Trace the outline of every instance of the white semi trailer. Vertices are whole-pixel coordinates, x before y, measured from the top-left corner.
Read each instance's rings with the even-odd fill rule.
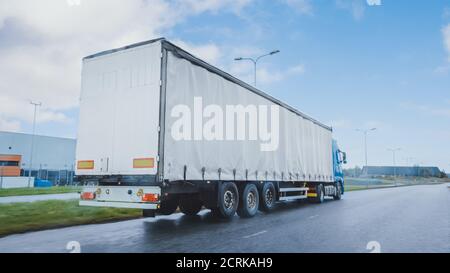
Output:
[[[332,138],[332,129],[308,116],[192,55],[162,38],[94,54],[83,59],[79,126],[76,155],[76,178],[85,185],[81,194],[80,205],[85,206],[132,208],[142,209],[144,216],[153,216],[157,213],[168,215],[178,208],[187,215],[197,214],[203,206],[210,209],[218,216],[228,218],[237,213],[242,217],[252,217],[259,210],[270,211],[275,202],[310,198],[317,202],[323,202],[325,195],[340,199],[344,191],[341,165],[345,160],[345,153],[340,152]]]

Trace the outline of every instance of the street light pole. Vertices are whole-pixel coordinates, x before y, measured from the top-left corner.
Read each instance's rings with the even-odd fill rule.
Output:
[[[416,158],[412,157],[407,157],[405,158],[406,164],[407,166],[411,166],[409,165],[413,166],[414,165],[413,160]]]
[[[368,132],[373,131],[374,131],[378,128],[372,128],[368,130],[358,129],[355,130],[364,134],[364,138],[365,152],[365,165],[367,168],[368,164],[368,159],[367,142],[367,136]]]
[[[257,80],[257,64],[260,59],[267,56],[273,55],[281,52],[279,51],[281,50],[275,50],[271,52],[260,56],[255,59],[256,58],[244,57],[239,57],[234,59],[235,61],[239,61],[246,60],[251,61],[254,65],[254,85],[256,88]]]
[[[396,152],[401,150],[401,148],[388,148],[387,150],[392,152],[393,154],[393,162],[394,172],[394,176],[395,186],[397,186],[396,181],[396,179],[395,181],[397,175],[396,170]]]
[[[29,167],[28,180],[28,187],[30,187],[31,179],[32,165],[33,155],[34,145],[35,131],[36,123],[37,107],[41,106],[43,104],[40,102],[35,102],[31,101],[30,104],[34,105],[34,109],[33,125],[32,134],[31,144],[30,159]]]

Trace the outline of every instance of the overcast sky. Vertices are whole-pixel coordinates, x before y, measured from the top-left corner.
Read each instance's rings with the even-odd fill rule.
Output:
[[[392,164],[392,155],[386,148],[402,148],[397,157],[398,164],[436,165],[444,169],[450,170],[450,0],[421,1],[401,0],[282,0],[275,1],[253,0],[147,0],[13,0],[0,0],[0,130],[23,132],[30,132],[33,112],[29,99],[44,103],[38,114],[37,134],[76,138],[81,64],[81,57],[100,51],[163,36],[211,63],[246,81],[252,82],[252,67],[250,63],[232,61],[237,56],[255,56],[278,48],[281,53],[262,60],[258,70],[259,88],[333,127],[335,136],[344,151],[348,152],[350,166],[364,164],[363,137],[354,129],[378,127],[378,130],[369,135],[369,165]]]

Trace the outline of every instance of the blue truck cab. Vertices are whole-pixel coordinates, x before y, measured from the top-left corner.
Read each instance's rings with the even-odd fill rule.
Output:
[[[344,194],[344,177],[342,165],[347,163],[346,157],[346,153],[340,150],[338,146],[337,141],[333,139],[332,142],[333,163],[333,167],[335,180],[336,183],[340,183],[341,193]]]

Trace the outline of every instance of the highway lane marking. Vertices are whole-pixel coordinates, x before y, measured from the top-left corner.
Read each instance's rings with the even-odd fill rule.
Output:
[[[262,231],[249,235],[242,237],[246,239],[250,238],[263,234],[267,232],[265,229],[264,231]]]
[[[314,216],[310,216],[309,219],[313,219],[318,217],[320,215],[312,215]]]

